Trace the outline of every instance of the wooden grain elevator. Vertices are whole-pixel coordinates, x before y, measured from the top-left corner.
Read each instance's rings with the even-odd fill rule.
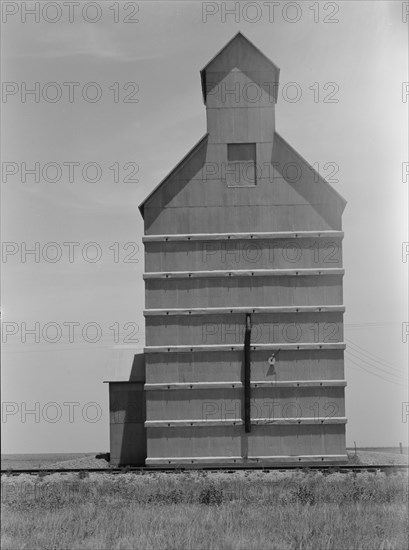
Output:
[[[202,92],[207,114],[207,133],[139,206],[144,220],[146,345],[137,376],[119,388],[118,382],[111,382],[111,462],[164,466],[191,465],[255,465],[346,462],[345,432],[343,312],[342,215],[346,202],[277,132],[275,126],[275,106],[278,94],[279,68],[243,35],[238,32],[201,71]],[[132,402],[137,410],[134,414],[124,411]]]

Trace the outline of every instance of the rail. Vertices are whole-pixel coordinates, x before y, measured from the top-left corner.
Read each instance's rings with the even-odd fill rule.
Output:
[[[259,470],[266,471],[285,471],[308,470],[321,471],[327,473],[333,473],[337,472],[341,473],[356,472],[374,472],[378,471],[389,472],[395,472],[409,470],[409,464],[400,465],[355,465],[351,464],[339,465],[334,465],[326,464],[326,466],[302,464],[304,465],[293,464],[295,465],[283,466],[278,465],[272,466],[256,466],[249,468],[245,465],[232,468],[231,466],[221,467],[217,467],[211,466],[207,467],[202,465],[185,467],[179,465],[162,467],[162,466],[155,467],[151,466],[147,467],[127,467],[95,468],[45,469],[1,469],[1,475],[17,476],[22,474],[39,475],[50,475],[55,473],[64,474],[85,472],[84,473],[118,474],[131,473],[139,474],[156,472],[179,473],[183,471],[204,470],[214,472],[221,472],[232,473],[238,470],[245,471]]]

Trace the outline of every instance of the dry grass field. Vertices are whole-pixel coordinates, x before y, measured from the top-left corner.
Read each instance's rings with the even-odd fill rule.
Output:
[[[2,549],[55,550],[97,549],[101,550],[150,549],[203,549],[354,550],[405,550],[408,546],[407,516],[408,482],[406,473],[333,473],[328,475],[306,470],[292,472],[239,471],[234,473],[193,471],[166,473],[147,473],[96,474],[79,473],[2,476],[2,500],[3,504]]]

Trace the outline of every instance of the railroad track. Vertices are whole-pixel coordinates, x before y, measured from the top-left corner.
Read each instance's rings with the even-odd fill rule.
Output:
[[[409,464],[401,465],[357,465],[348,464],[334,466],[328,465],[322,466],[314,465],[301,467],[298,465],[282,467],[282,466],[257,467],[247,468],[245,466],[233,468],[229,467],[221,468],[200,466],[195,468],[189,467],[148,467],[96,468],[45,469],[1,469],[1,475],[6,475],[17,476],[22,474],[39,475],[48,475],[56,473],[62,474],[77,473],[108,473],[118,475],[125,473],[133,473],[138,474],[158,472],[177,473],[192,471],[196,470],[200,471],[233,473],[237,471],[251,471],[255,470],[270,471],[284,471],[307,470],[321,471],[325,473],[333,473],[337,472],[341,473],[356,472],[374,472],[379,471],[392,473],[409,469]]]

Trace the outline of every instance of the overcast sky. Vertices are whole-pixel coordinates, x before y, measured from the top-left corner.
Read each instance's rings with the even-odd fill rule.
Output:
[[[236,16],[223,13],[221,5],[213,2],[100,2],[100,14],[94,4],[70,14],[66,5],[59,15],[52,3],[42,1],[38,21],[22,9],[34,3],[3,2],[3,127],[2,230],[3,250],[2,319],[3,325],[2,390],[3,414],[3,453],[108,451],[109,447],[108,387],[101,382],[114,377],[144,343],[144,306],[142,220],[137,206],[206,132],[199,71],[239,29],[280,68],[280,91],[276,108],[276,130],[311,164],[317,163],[323,176],[331,176],[324,164],[330,162],[340,166],[333,186],[349,201],[343,216],[345,277],[344,286],[346,357],[347,445],[369,446],[405,444],[408,425],[401,416],[407,402],[407,345],[401,335],[407,320],[407,263],[402,262],[402,242],[407,241],[407,183],[403,183],[402,164],[407,158],[407,104],[402,97],[402,83],[407,81],[408,28],[402,16],[402,2],[330,2],[325,5],[305,1],[273,5],[265,2],[242,2]],[[293,82],[302,93],[298,102],[290,102],[283,92]],[[29,330],[37,322],[42,332],[37,343],[29,334],[23,343],[24,322]],[[33,174],[24,175],[24,162],[29,170],[38,162],[43,173],[37,183]],[[24,415],[24,404],[32,410],[38,401],[41,415]],[[24,255],[24,248],[33,249],[37,241],[41,256]],[[61,327],[61,340],[51,343],[57,326]],[[38,82],[39,98],[27,93]],[[334,90],[337,103],[323,101]],[[59,421],[51,422],[59,406],[61,414]],[[70,343],[69,322],[75,335]],[[225,2],[226,8],[234,8],[234,2]],[[141,333],[133,334],[136,324]]]

